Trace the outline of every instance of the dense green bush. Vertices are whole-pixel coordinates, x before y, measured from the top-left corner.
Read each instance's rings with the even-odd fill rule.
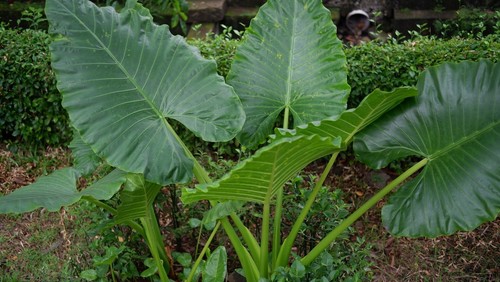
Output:
[[[65,143],[71,138],[71,130],[69,130],[67,114],[61,106],[61,96],[57,89],[54,75],[50,67],[49,45],[50,39],[49,35],[42,31],[28,30],[6,30],[0,29],[0,134],[3,141],[16,142],[33,146],[60,145]]]
[[[466,60],[477,61],[481,59],[488,59],[494,62],[500,61],[500,42],[498,36],[488,36],[479,40],[454,38],[448,40],[438,39],[431,37],[418,36],[400,43],[392,41],[382,44],[376,41],[369,42],[365,44],[345,49],[348,65],[348,82],[352,88],[348,106],[355,107],[368,94],[377,88],[387,91],[400,86],[411,86],[416,84],[419,73],[428,67],[440,64],[446,61],[457,62]]]
[[[494,11],[490,11],[478,9],[470,9],[464,8],[457,11],[456,19],[438,20],[434,22],[434,27],[437,34],[443,37],[454,37],[456,36],[464,38],[481,38],[488,34],[495,34],[500,35],[500,10]]]
[[[222,33],[218,35],[208,34],[205,39],[194,38],[188,41],[189,44],[197,47],[205,58],[214,59],[217,63],[217,72],[222,76],[226,77],[231,67],[231,63],[240,41],[238,39],[241,35],[239,31],[231,29],[233,27],[226,27],[223,25]]]

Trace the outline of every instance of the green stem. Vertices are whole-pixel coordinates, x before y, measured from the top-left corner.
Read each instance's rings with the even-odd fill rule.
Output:
[[[187,278],[187,282],[191,282],[197,269],[203,258],[203,257],[209,248],[209,246],[215,235],[217,231],[221,224],[220,221],[218,221],[210,236],[205,244],[205,245],[194,264]]]
[[[113,282],[116,282],[116,278],[114,274],[113,264],[111,262],[110,267],[110,268],[112,279]]]
[[[314,203],[316,197],[324,183],[332,167],[335,162],[339,152],[335,152],[332,156],[329,161],[322,173],[319,179],[316,183],[306,203],[294,224],[288,236],[285,240],[279,252],[275,268],[281,266],[287,266],[289,256],[294,243],[297,236],[300,230],[300,228],[312,206]]]
[[[259,275],[259,271],[254,261],[248,251],[242,244],[233,227],[227,218],[221,218],[220,221],[226,233],[230,239],[231,243],[235,250],[242,265],[247,281],[258,281]],[[193,169],[193,173],[198,181],[202,184],[211,183],[212,181],[208,174],[205,170],[199,163],[172,128],[167,124],[176,139],[183,148],[186,154],[194,163]],[[234,216],[233,219],[236,223],[243,225],[240,219],[236,216]],[[216,202],[210,201],[211,206],[215,206]],[[247,244],[251,245],[251,239]]]
[[[98,207],[99,207],[107,211],[113,215],[115,215],[117,214],[117,210],[107,204],[95,199],[94,197],[90,196],[82,196],[82,199],[94,204]]]
[[[268,267],[269,240],[270,210],[270,201],[269,197],[266,197],[266,200],[263,205],[262,225],[261,238],[261,242],[259,268],[260,274],[262,278],[267,278],[269,265]]]
[[[260,259],[260,250],[259,245],[257,241],[253,235],[243,223],[239,217],[233,212],[230,216],[233,221],[240,232],[243,238],[243,239],[248,247],[249,251],[252,256],[254,261],[259,261]]]
[[[245,277],[247,281],[252,282],[257,282],[259,279],[259,270],[256,265],[249,252],[243,246],[238,236],[227,218],[221,218],[220,221],[234,248],[240,262],[245,273]]]
[[[281,244],[281,224],[282,220],[283,202],[284,194],[283,187],[280,187],[277,192],[277,196],[275,208],[275,212],[273,226],[273,232],[272,255],[272,261],[271,265],[272,269],[275,269],[280,248]]]
[[[424,159],[419,162],[406,171],[394,180],[372,197],[364,204],[354,212],[348,217],[341,222],[341,223],[316,245],[306,256],[301,259],[301,263],[306,266],[308,265],[326,249],[330,246],[330,245],[337,237],[339,235],[365,213],[386,195],[409,177],[428,163],[428,159]]]
[[[169,267],[168,262],[167,256],[165,250],[162,237],[159,228],[154,211],[153,205],[152,204],[148,207],[147,216],[140,218],[140,220],[144,228],[146,235],[146,239],[152,255],[159,272],[160,280],[163,282],[168,282],[169,280],[167,273]]]
[[[288,129],[289,127],[289,106],[285,106],[284,111],[283,127],[284,129]]]
[[[257,281],[259,276],[259,271],[255,263],[247,249],[242,244],[233,227],[227,218],[222,218],[220,221],[234,248],[245,272],[246,277],[248,281]],[[202,184],[211,183],[212,181],[208,174],[182,142],[181,143],[188,157],[192,159],[194,163],[193,172],[197,180]],[[256,240],[250,232],[242,232],[243,237],[246,241],[247,245],[252,246]],[[233,213],[232,218],[236,225],[244,226],[240,219]],[[216,201],[209,201],[212,207],[216,205]]]
[[[273,232],[272,253],[272,257],[271,270],[276,268],[277,261],[279,254],[281,243],[281,227],[283,208],[283,204],[284,192],[283,187],[280,187],[277,192],[276,204],[275,205],[275,212],[273,224]],[[284,130],[289,128],[289,113],[290,111],[287,105],[284,110],[283,126]]]

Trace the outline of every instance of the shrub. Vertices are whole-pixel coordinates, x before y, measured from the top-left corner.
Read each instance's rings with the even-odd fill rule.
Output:
[[[59,145],[64,144],[71,139],[71,131],[68,125],[68,115],[61,106],[61,96],[57,89],[54,75],[50,67],[49,45],[50,41],[49,35],[42,31],[28,30],[0,30],[0,134],[2,139],[9,142],[18,142],[32,146]]]
[[[416,84],[419,73],[429,67],[446,62],[457,62],[466,60],[477,61],[482,58],[497,62],[500,58],[500,44],[497,37],[489,36],[479,40],[454,38],[447,40],[439,39],[432,37],[418,36],[400,43],[391,41],[383,44],[376,41],[369,42],[365,44],[345,49],[348,67],[348,82],[352,87],[349,99],[349,107],[355,107],[369,93],[378,88],[385,91],[402,86],[411,86]]]
[[[453,19],[443,20],[439,20],[434,23],[435,30],[440,36],[447,37],[452,37],[457,36],[465,38],[475,38],[473,37],[481,38],[487,34],[500,34],[500,10],[494,11],[488,11],[477,9],[470,9],[464,8],[457,11],[457,17]]]
[[[195,38],[188,41],[189,44],[197,47],[205,58],[214,59],[217,63],[217,72],[222,76],[226,77],[231,67],[231,63],[237,48],[240,42],[239,40],[233,38],[241,36],[240,32],[232,29],[232,27],[227,27],[223,25],[222,33],[218,35],[210,34],[204,39]]]

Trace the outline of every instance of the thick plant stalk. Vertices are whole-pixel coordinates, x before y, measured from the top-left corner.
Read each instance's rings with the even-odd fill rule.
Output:
[[[308,265],[325,250],[329,247],[332,242],[344,231],[379,201],[386,195],[409,177],[428,163],[428,159],[426,158],[414,165],[394,180],[372,197],[364,204],[354,212],[350,216],[345,219],[333,230],[318,243],[306,256],[301,259],[302,264],[307,266]]]
[[[248,249],[253,258],[254,261],[259,261],[260,259],[260,249],[259,245],[257,241],[253,235],[234,212],[230,216],[236,226],[240,232],[244,240],[248,247]]]
[[[277,195],[275,207],[275,212],[273,226],[273,231],[272,254],[272,261],[271,268],[273,271],[276,267],[280,249],[281,243],[281,221],[282,217],[283,205],[284,191],[282,186],[277,192]],[[289,107],[287,106],[284,111],[283,126],[284,130],[289,128]]]
[[[254,260],[248,251],[243,245],[230,222],[227,217],[219,219],[235,250],[245,272],[246,278],[249,281],[257,281],[259,277],[259,271]],[[184,144],[183,142],[179,142],[181,143],[187,155],[192,159],[194,163],[193,172],[197,180],[201,183],[211,183],[212,181],[208,174],[191,153]],[[246,231],[246,235],[242,237],[248,239],[247,245],[253,245],[255,239],[251,240],[249,238],[254,236],[246,229],[241,229],[242,234]],[[233,214],[232,217],[237,225],[244,225],[241,221],[237,216]],[[215,206],[216,202],[210,201],[211,206]],[[181,139],[176,136],[176,138]]]
[[[259,270],[255,262],[246,248],[244,248],[238,236],[227,218],[221,218],[220,221],[226,232],[236,252],[244,270],[246,280],[251,282],[259,280]]]
[[[273,226],[273,230],[272,253],[272,260],[271,269],[275,269],[281,244],[281,222],[283,206],[283,202],[284,192],[282,186],[277,192],[277,196],[275,208],[275,212]]]
[[[321,176],[316,183],[306,203],[291,229],[291,230],[280,249],[278,257],[274,268],[287,265],[289,256],[297,235],[299,234],[300,228],[313,204],[317,195],[321,189],[332,167],[336,160],[339,153],[337,152],[333,154],[323,172]]]
[[[160,232],[158,223],[155,216],[154,209],[152,205],[148,206],[148,215],[145,217],[139,218],[144,228],[146,235],[147,242],[156,265],[157,266],[159,275],[162,282],[168,282],[169,280],[167,273],[169,269],[165,269],[165,265],[169,268],[167,257],[164,246],[162,237]]]
[[[260,277],[267,278],[269,265],[268,267],[269,240],[270,222],[270,197],[266,197],[266,201],[264,203],[263,207],[262,224],[261,239],[260,246],[261,244],[260,252],[261,256],[260,257],[259,265]]]

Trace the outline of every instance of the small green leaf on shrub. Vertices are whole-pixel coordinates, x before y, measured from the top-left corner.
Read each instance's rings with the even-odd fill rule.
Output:
[[[102,257],[96,257],[94,258],[94,262],[96,266],[101,265],[111,265],[118,256],[125,248],[124,246],[117,248],[113,246],[106,248],[106,252],[104,256]]]
[[[202,221],[200,219],[194,218],[190,218],[188,222],[190,227],[192,228],[196,228],[199,227]]]
[[[96,270],[92,269],[88,269],[81,272],[80,275],[81,278],[86,280],[87,281],[95,281],[93,280],[97,279],[97,274]]]
[[[146,258],[148,259],[144,260],[144,265],[148,267],[147,269],[142,272],[141,272],[140,276],[145,278],[154,275],[158,270],[158,268],[153,258]]]
[[[295,260],[292,265],[290,270],[290,274],[294,277],[301,278],[305,276],[305,266],[299,261],[301,260]]]
[[[185,253],[173,252],[172,255],[174,259],[175,260],[180,263],[183,267],[187,267],[191,265],[192,259],[191,255],[189,253]]]

